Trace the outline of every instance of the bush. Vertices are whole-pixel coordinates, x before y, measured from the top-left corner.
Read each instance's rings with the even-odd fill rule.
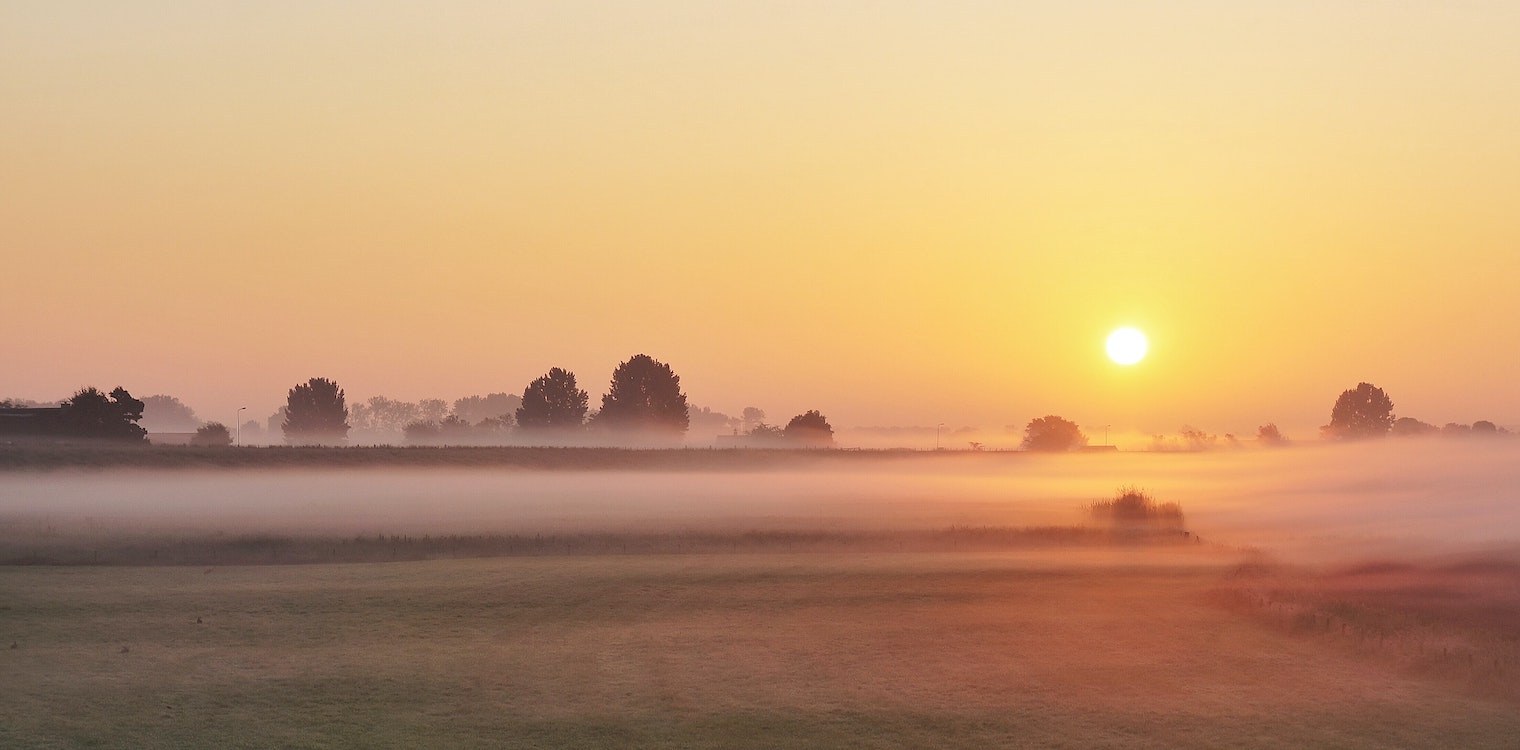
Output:
[[[1185,519],[1178,503],[1158,503],[1144,491],[1134,487],[1121,487],[1113,499],[1094,502],[1088,509],[1094,519],[1105,521],[1120,525],[1151,525],[1182,528]]]
[[[191,446],[216,447],[230,446],[233,440],[229,430],[226,426],[218,422],[211,422],[197,429],[190,441]]]

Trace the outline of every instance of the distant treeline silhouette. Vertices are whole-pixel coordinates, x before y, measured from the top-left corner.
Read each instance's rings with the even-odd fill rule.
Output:
[[[767,423],[765,411],[747,406],[739,418],[690,404],[672,367],[641,353],[617,365],[597,410],[590,410],[590,394],[578,387],[575,373],[555,366],[528,384],[519,395],[503,392],[459,398],[451,404],[439,398],[407,403],[378,395],[350,407],[340,384],[317,376],[288,389],[286,403],[264,423],[245,421],[234,430],[219,422],[202,423],[180,399],[162,394],[136,399],[122,386],[105,393],[93,387],[83,388],[65,401],[52,404],[16,399],[0,400],[0,441],[23,439],[62,442],[145,443],[149,432],[180,433],[179,444],[222,447],[237,442],[268,443],[271,436],[288,445],[352,445],[467,446],[471,445],[677,447],[693,427],[713,437],[719,447],[778,448],[829,448],[835,445],[834,428],[818,409],[793,416],[784,426]],[[1320,435],[1324,440],[1347,441],[1395,436],[1492,437],[1512,435],[1491,421],[1437,425],[1393,414],[1393,400],[1380,388],[1364,381],[1340,394]],[[1020,447],[1025,451],[1058,452],[1097,450],[1075,422],[1049,414],[1025,424]],[[1155,451],[1198,451],[1244,447],[1244,441],[1230,433],[1218,436],[1185,424],[1175,435],[1153,435],[1148,449]],[[1259,426],[1253,442],[1261,447],[1281,447],[1290,443],[1274,422]],[[982,442],[970,442],[972,450],[982,450]]]

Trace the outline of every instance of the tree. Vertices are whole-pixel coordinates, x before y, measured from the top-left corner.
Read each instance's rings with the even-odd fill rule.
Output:
[[[788,441],[797,445],[810,448],[825,448],[832,447],[834,443],[833,430],[825,417],[816,410],[810,410],[792,418],[783,430]]]
[[[1050,452],[1061,452],[1073,450],[1086,445],[1088,440],[1076,424],[1055,415],[1051,415],[1030,421],[1025,429],[1025,436],[1021,445],[1024,450]]]
[[[760,422],[746,433],[750,445],[764,447],[779,447],[786,441],[785,429],[779,426],[775,426]]]
[[[1288,440],[1280,431],[1275,423],[1268,423],[1259,427],[1256,440],[1259,445],[1270,447],[1279,447],[1287,444]]]
[[[229,430],[226,426],[218,422],[211,422],[197,429],[195,435],[191,438],[190,445],[195,446],[222,447],[231,445],[233,440]]]
[[[717,435],[726,429],[738,424],[739,420],[706,407],[699,407],[691,406],[689,410],[689,426],[691,431],[696,434]]]
[[[1493,436],[1498,434],[1498,430],[1497,426],[1494,422],[1486,420],[1480,420],[1473,423],[1471,430],[1474,435],[1485,436]]]
[[[653,437],[679,439],[689,428],[689,413],[686,395],[680,390],[680,379],[669,366],[643,354],[637,354],[618,366],[613,373],[608,393],[604,395],[596,423],[601,426],[624,433],[640,433]]]
[[[1411,417],[1401,417],[1393,421],[1391,428],[1391,435],[1398,437],[1410,437],[1433,434],[1440,431],[1439,427]]]
[[[468,396],[453,401],[453,415],[471,424],[477,424],[486,419],[498,419],[503,416],[510,417],[521,404],[521,398],[514,394],[501,392],[480,396]]]
[[[580,428],[584,423],[589,402],[588,392],[577,388],[575,374],[557,367],[534,381],[524,390],[519,407],[515,411],[516,422],[523,431],[530,434],[563,433]]]
[[[203,424],[191,408],[183,403],[176,397],[160,394],[143,397],[144,409],[141,425],[150,432],[186,432],[195,430]]]
[[[1333,406],[1330,424],[1325,432],[1331,439],[1350,440],[1383,437],[1387,435],[1394,421],[1393,403],[1383,390],[1365,382],[1360,382],[1356,388],[1342,392]]]
[[[305,383],[294,386],[288,393],[286,416],[282,424],[282,429],[287,443],[295,445],[338,444],[345,442],[350,428],[344,392],[335,381],[324,378],[311,378]]]
[[[82,388],[70,399],[62,404],[59,426],[64,434],[76,437],[141,443],[145,441],[146,430],[137,423],[142,418],[144,403],[132,397],[128,391],[118,386],[108,395],[93,387]]]

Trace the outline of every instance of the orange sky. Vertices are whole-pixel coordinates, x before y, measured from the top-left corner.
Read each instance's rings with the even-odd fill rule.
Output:
[[[7,284],[0,298],[0,397],[59,398],[86,384],[176,395],[210,420],[271,413],[292,384],[315,375],[338,379],[353,400],[379,394],[407,400],[514,391],[555,365],[574,370],[596,401],[617,362],[642,351],[673,365],[693,403],[732,413],[753,404],[780,418],[817,407],[836,425],[1003,426],[1051,413],[1115,431],[1170,432],[1183,424],[1246,435],[1268,420],[1308,439],[1340,391],[1368,379],[1389,391],[1401,416],[1519,426],[1520,216],[1520,6],[1504,2],[1377,4],[1343,2],[811,3],[254,3],[146,2],[0,3],[0,247]],[[1103,338],[1124,323],[1150,335],[1151,356],[1128,370],[1107,362]]]

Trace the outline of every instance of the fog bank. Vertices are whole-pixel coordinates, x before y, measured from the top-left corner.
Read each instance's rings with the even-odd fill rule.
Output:
[[[1373,444],[1190,454],[1132,453],[1100,455],[927,455],[907,459],[810,464],[807,468],[744,472],[666,471],[591,472],[482,469],[248,470],[150,472],[131,470],[0,474],[0,532],[10,536],[53,533],[463,534],[713,530],[908,530],[966,526],[1035,526],[1089,523],[1082,506],[1127,486],[1139,486],[1161,501],[1181,503],[1190,529],[1212,542],[1332,556],[1520,544],[1520,451],[1513,443],[1386,441]]]

